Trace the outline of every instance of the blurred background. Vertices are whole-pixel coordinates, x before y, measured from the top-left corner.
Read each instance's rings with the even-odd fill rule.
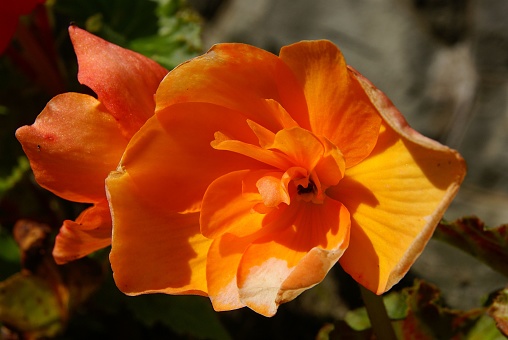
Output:
[[[17,127],[31,123],[53,95],[67,91],[91,92],[76,82],[77,64],[66,30],[70,21],[112,42],[147,55],[169,69],[220,42],[242,42],[254,45],[277,54],[281,46],[305,39],[329,39],[340,47],[348,62],[388,95],[414,129],[459,151],[468,163],[468,174],[461,190],[446,215],[450,221],[462,216],[478,215],[489,227],[508,223],[508,43],[508,1],[504,0],[195,0],[182,1],[161,0],[48,0],[44,6],[23,17],[14,37],[0,59],[0,281],[28,268],[11,234],[18,219],[29,219],[49,225],[49,245],[39,245],[37,256],[47,255],[51,240],[63,219],[74,219],[85,206],[67,203],[39,188],[33,179],[14,132]],[[343,318],[346,311],[362,304],[356,286],[340,268],[334,269],[324,282],[281,308],[275,317],[267,319],[246,310],[215,314],[205,298],[152,296],[128,299],[118,292],[111,280],[106,251],[95,256],[96,264],[85,263],[87,278],[80,277],[70,269],[65,273],[55,274],[58,280],[69,282],[69,291],[78,291],[87,296],[70,311],[73,316],[57,314],[59,339],[78,339],[101,335],[126,339],[149,338],[193,338],[234,339],[278,338],[312,339],[323,324]],[[438,241],[432,241],[400,286],[412,284],[412,278],[419,277],[439,286],[448,305],[455,308],[468,309],[479,306],[487,293],[506,285],[506,279],[470,256]],[[4,326],[0,339],[16,338],[20,334],[7,331]],[[14,294],[0,290],[0,303]]]

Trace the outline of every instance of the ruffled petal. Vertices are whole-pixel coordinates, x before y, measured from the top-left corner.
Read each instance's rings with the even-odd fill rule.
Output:
[[[278,57],[268,52],[252,46],[241,44],[219,44],[214,46],[205,54],[180,65],[171,72],[162,82],[156,93],[157,111],[163,110],[176,103],[185,102],[204,102],[214,104],[243,113],[246,118],[250,119],[274,132],[282,128],[280,116],[276,116],[273,110],[273,101],[280,103],[291,115],[295,114],[300,115],[299,111],[306,110],[303,94],[297,82],[285,64],[280,61]]]
[[[329,41],[323,40],[319,41],[306,41],[283,47],[280,53],[280,58],[291,68],[304,90],[308,108],[311,132],[324,136],[334,143],[342,152],[346,161],[346,167],[350,167],[358,163],[368,155],[375,146],[381,120],[380,116],[354,77],[350,77],[345,61],[339,49]]]
[[[155,202],[174,212],[195,211],[199,209],[205,190],[214,179],[226,173],[236,170],[250,168],[258,168],[262,163],[236,153],[227,151],[215,150],[210,144],[214,139],[214,134],[220,127],[234,137],[238,136],[253,143],[257,140],[245,120],[240,114],[214,105],[198,103],[175,104],[148,121],[132,139],[127,148],[120,165],[128,171],[130,176],[137,186],[145,188],[142,193],[147,195],[146,199]]]
[[[306,290],[322,281],[329,270],[341,256],[349,244],[350,217],[346,208],[339,202],[326,198],[322,204],[307,203],[303,201],[292,202],[290,206],[283,213],[273,210],[266,218],[271,220],[264,228],[271,229],[271,233],[259,239],[247,248],[242,257],[237,274],[240,299],[243,303],[255,311],[266,316],[274,315],[279,304],[290,301]],[[270,214],[276,214],[277,218],[270,219]]]
[[[154,95],[159,84],[168,72],[154,61],[140,54],[120,47],[95,36],[75,26],[69,26],[69,32],[78,60],[79,67],[78,80],[83,84],[89,87],[97,94],[98,98],[117,120],[126,136],[130,138],[154,112],[155,106]]]
[[[206,295],[206,257],[211,241],[202,236],[199,231],[199,213],[178,214],[144,199],[145,195],[141,193],[145,188],[136,186],[127,172],[117,172],[111,174],[107,180],[107,187],[113,222],[112,250],[110,256],[110,260],[116,284],[121,291],[130,295],[159,292],[171,294],[189,294]]]
[[[63,264],[83,257],[97,250],[101,249],[110,245],[111,241],[112,225],[110,212],[108,202],[104,200],[87,209],[81,213],[75,221],[65,220],[55,240],[55,245],[53,251],[53,256],[57,264]]]
[[[104,181],[110,171],[115,169],[127,144],[127,140],[123,136],[116,121],[101,103],[92,97],[86,95],[74,93],[66,93],[53,98],[39,115],[33,125],[21,127],[16,131],[16,135],[29,159],[36,179],[39,184],[59,196],[71,201],[92,203],[105,200]]]
[[[456,151],[420,135],[409,127],[400,114],[384,95],[371,87],[370,96],[387,122],[393,125],[383,124],[376,147],[368,158],[356,166],[346,170],[345,178],[335,187],[329,189],[327,193],[331,197],[340,201],[349,209],[352,219],[351,240],[350,245],[340,262],[346,271],[367,288],[379,294],[388,290],[404,276],[421,252],[429,239],[448,205],[454,197],[465,174],[465,162]],[[365,81],[364,86],[368,89],[371,84]]]

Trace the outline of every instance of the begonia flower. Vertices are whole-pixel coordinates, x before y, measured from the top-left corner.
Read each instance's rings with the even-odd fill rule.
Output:
[[[34,10],[36,6],[45,2],[45,0],[17,0],[15,1],[4,1],[0,2],[0,53],[3,53],[6,48],[10,42],[12,37],[15,33],[17,28],[20,16],[28,14],[33,10]]]
[[[53,253],[56,263],[64,263],[87,255],[94,251],[107,246],[111,243],[111,219],[104,183],[108,173],[116,168],[128,142],[134,134],[155,111],[154,95],[158,85],[168,71],[148,58],[105,41],[79,28],[71,26],[69,31],[79,64],[78,80],[96,93],[97,99],[89,95],[77,93],[64,93],[53,98],[38,116],[33,125],[19,128],[15,134],[28,157],[37,182],[43,187],[63,198],[74,202],[91,203],[91,207],[82,212],[75,221],[68,220],[64,221],[55,242]]]
[[[274,315],[280,303],[289,301],[320,282],[337,262],[358,282],[378,295],[385,292],[403,277],[425,246],[465,175],[465,163],[457,152],[413,131],[387,97],[346,63],[339,49],[329,41],[306,41],[283,47],[278,56],[251,46],[240,44],[218,44],[207,53],[177,67],[163,80],[156,93],[156,113],[131,140],[116,172],[110,174],[106,182],[113,219],[113,238],[110,258],[116,284],[123,292],[132,295],[154,292],[208,295],[216,311],[230,310],[246,306],[265,316]]]

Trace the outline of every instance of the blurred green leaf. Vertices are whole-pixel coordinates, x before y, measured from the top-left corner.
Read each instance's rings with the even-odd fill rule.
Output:
[[[494,319],[498,329],[508,338],[508,288],[506,288],[500,291],[499,291],[488,310],[489,315]]]
[[[498,329],[494,320],[490,316],[486,315],[482,315],[475,324],[470,330],[467,335],[467,340],[505,340],[506,338]]]
[[[18,158],[18,162],[12,170],[11,174],[3,178],[0,178],[0,200],[6,192],[17,184],[22,178],[25,173],[30,169],[30,165],[28,159],[22,156]]]
[[[405,293],[392,292],[383,297],[383,301],[389,317],[392,320],[402,319],[406,317],[408,312],[407,299],[407,294]],[[357,309],[353,311],[348,312],[345,316],[344,320],[349,326],[355,330],[359,331],[367,329],[371,327],[371,324],[365,307]]]
[[[62,306],[50,284],[41,278],[30,275],[26,275],[19,273],[0,283],[0,321],[4,324],[23,333],[25,337],[29,338],[34,337],[50,337],[55,335],[62,330],[63,324]]]
[[[230,337],[225,329],[220,322],[216,313],[212,308],[209,300],[203,297],[193,296],[171,296],[160,294],[153,294],[149,295],[128,298],[128,307],[138,320],[150,327],[157,323],[161,323],[172,329],[177,333],[203,339],[230,339]]]
[[[11,234],[7,232],[4,228],[0,227],[0,280],[3,280],[17,272],[21,269],[20,262],[20,252],[18,247],[16,243]]]
[[[487,228],[482,221],[475,217],[467,217],[451,222],[440,222],[433,236],[433,237],[454,246],[475,257],[503,275],[508,276],[508,225],[504,225],[494,228]]]
[[[113,0],[109,1],[91,0],[58,0],[55,7],[55,11],[66,17],[71,21],[93,33],[113,43],[136,51],[156,61],[168,69],[172,69],[182,62],[196,56],[202,51],[201,36],[201,18],[187,6],[186,1],[180,0]]]
[[[439,290],[434,286],[423,281],[417,280],[413,287],[406,288],[399,292],[390,293],[384,297],[384,302],[398,338],[403,339],[471,339],[496,340],[504,338],[500,331],[496,327],[496,323],[487,313],[487,308],[479,308],[468,311],[463,311],[451,309],[444,306]],[[344,330],[348,335],[364,338],[370,338],[372,332],[366,332],[371,326],[365,308],[360,308],[353,311],[348,312],[344,320],[347,325],[357,333],[351,334]],[[504,318],[501,322],[506,322],[508,306],[504,305],[500,309],[498,304],[499,317]],[[507,300],[505,296],[496,301],[502,301]]]

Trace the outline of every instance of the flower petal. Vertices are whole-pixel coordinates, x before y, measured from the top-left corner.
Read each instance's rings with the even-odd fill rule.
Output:
[[[79,69],[78,78],[81,83],[88,86],[97,94],[99,99],[117,120],[122,128],[127,138],[131,137],[154,112],[155,106],[154,95],[160,82],[167,73],[165,69],[152,60],[135,52],[120,47],[95,36],[75,26],[69,26],[69,32],[78,59]]]
[[[278,57],[268,52],[249,45],[239,44],[219,44],[214,46],[205,54],[180,65],[171,72],[162,82],[156,93],[157,112],[176,103],[185,102],[205,102],[218,105],[241,112],[250,119],[274,132],[282,128],[280,112],[273,110],[273,102],[265,99],[274,100],[280,103],[286,110],[292,114],[306,109],[303,95],[294,77],[285,64],[280,61]]]
[[[65,220],[55,240],[55,245],[53,251],[53,256],[57,264],[63,264],[83,257],[95,251],[111,245],[112,222],[108,202],[104,200],[87,209],[81,213],[75,221]]]
[[[21,127],[16,131],[16,135],[29,159],[36,179],[39,184],[59,196],[68,200],[79,202],[98,202],[105,199],[104,181],[110,171],[116,167],[128,141],[123,137],[116,121],[99,101],[90,96],[76,93],[66,93],[53,98],[39,115],[33,125]]]
[[[256,183],[258,179],[268,172],[268,170],[254,171],[244,170],[229,173],[218,178],[210,184],[203,197],[203,201],[200,219],[201,231],[206,237],[217,238],[222,234],[228,232],[233,233],[238,236],[243,236],[251,234],[260,229],[264,215],[257,212],[254,208],[257,204],[261,203],[261,195],[257,192]]]
[[[317,136],[324,136],[334,143],[342,152],[346,161],[346,167],[350,167],[358,163],[368,155],[375,146],[381,120],[380,116],[354,77],[350,77],[345,61],[339,49],[329,41],[322,40],[320,41],[306,41],[283,47],[280,53],[280,57],[291,69],[296,76],[304,90],[308,108],[311,129]]]
[[[379,294],[388,290],[403,277],[422,251],[452,198],[456,193],[464,175],[464,164],[458,153],[443,146],[431,149],[401,136],[389,126],[385,126],[385,130],[379,136],[378,144],[369,157],[356,166],[346,170],[346,177],[335,187],[329,189],[327,194],[333,198],[341,201],[350,210],[352,222],[350,246],[340,261],[345,270],[356,280],[367,288]]]
[[[174,212],[195,211],[200,207],[204,192],[212,181],[223,174],[234,170],[258,167],[263,164],[252,159],[233,152],[215,150],[210,144],[214,139],[214,133],[221,128],[234,132],[233,136],[240,136],[248,141],[256,141],[256,138],[248,126],[245,119],[238,113],[214,105],[198,103],[186,103],[172,106],[148,121],[132,139],[127,148],[120,165],[128,171],[130,176],[137,186],[145,188],[142,193],[147,195],[146,199],[159,203]]]
[[[245,304],[241,302],[238,289],[236,272],[243,253],[253,240],[252,236],[240,237],[232,234],[226,233],[213,242],[208,253],[207,261],[207,273],[208,291],[213,307],[216,311],[226,311],[245,307]]]
[[[127,172],[117,172],[111,174],[107,180],[107,186],[113,221],[112,249],[110,259],[116,284],[121,291],[127,294],[132,295],[155,292],[161,292],[171,294],[189,294],[206,295],[206,257],[211,241],[203,237],[199,231],[199,213],[181,214],[174,213],[169,209],[165,209],[144,199],[145,195],[140,193],[145,188],[136,186]]]
[[[271,214],[276,214],[277,218],[270,219],[271,223],[262,228],[272,229],[272,233],[259,239],[246,250],[241,260],[237,275],[240,298],[243,303],[260,314],[267,316],[274,315],[279,304],[290,301],[306,290],[322,281],[329,270],[341,256],[348,245],[349,240],[350,218],[348,211],[341,203],[328,198],[321,204],[306,203],[302,200],[294,202],[282,213],[274,209],[267,217]]]

